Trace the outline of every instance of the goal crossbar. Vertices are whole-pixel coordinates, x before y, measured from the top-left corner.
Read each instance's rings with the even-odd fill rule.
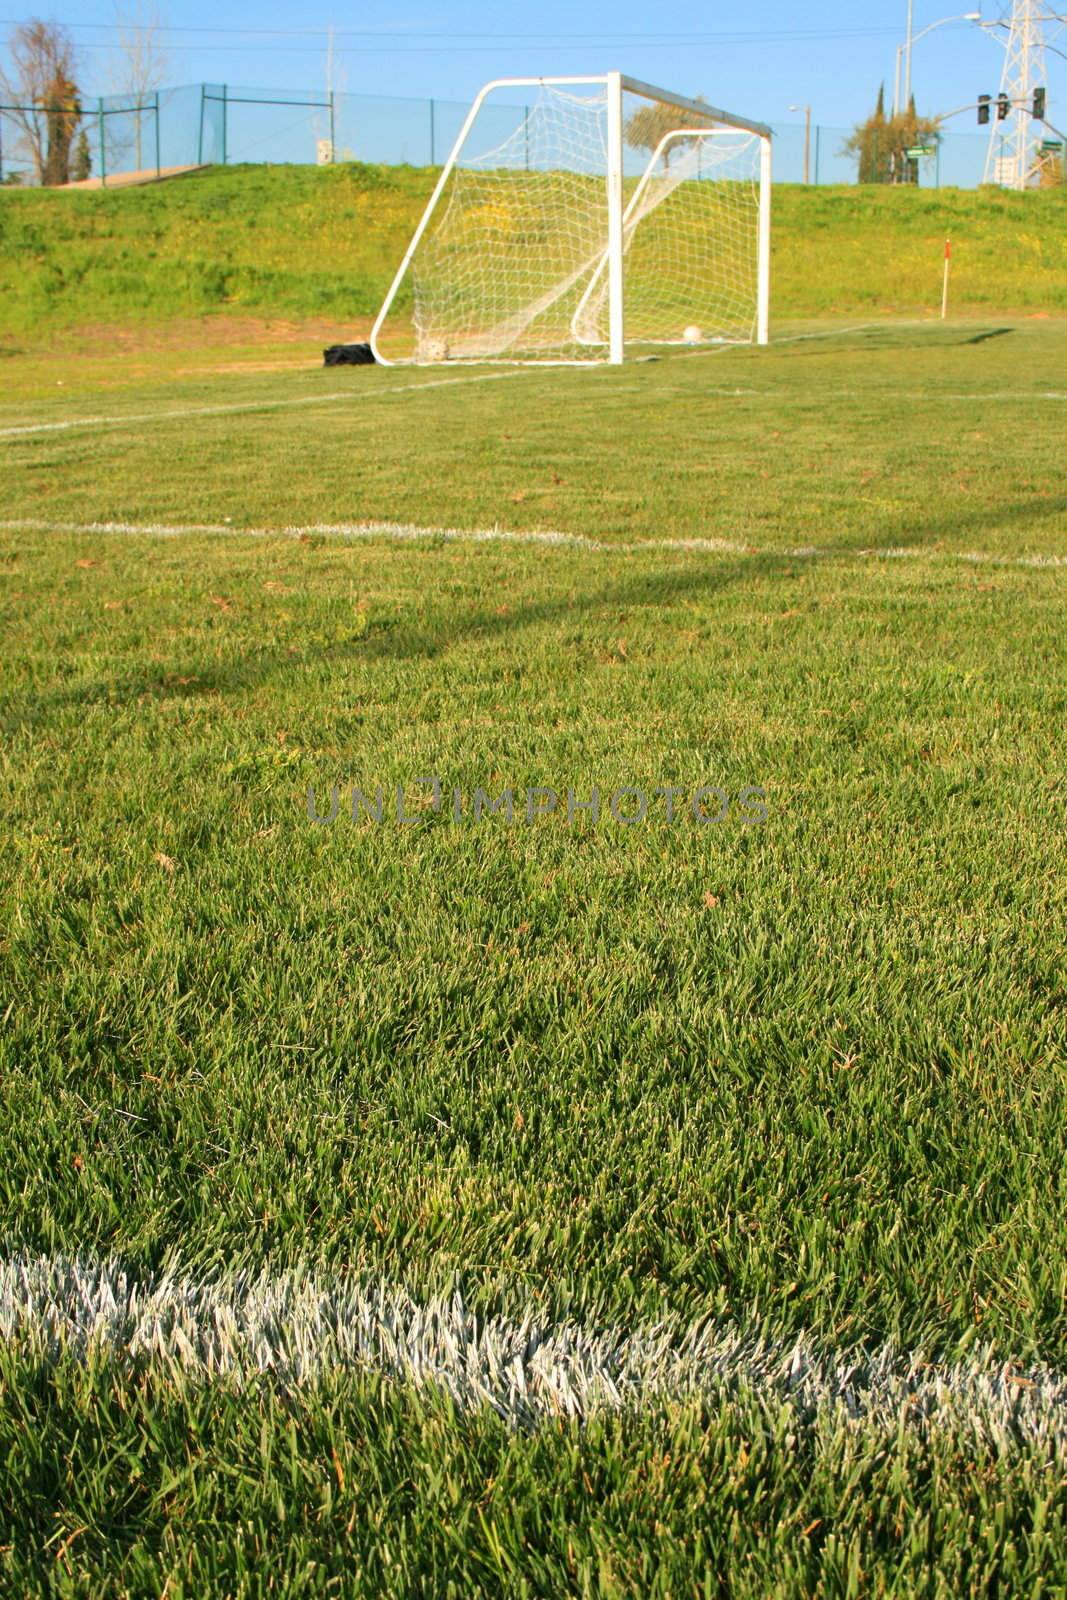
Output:
[[[737,128],[769,140],[773,137],[772,129],[767,125],[706,104],[684,97],[620,74],[621,87],[646,99],[663,104],[668,104],[705,123],[709,121],[723,126]]]
[[[599,74],[508,77],[491,80],[478,93],[465,118],[375,320],[369,341],[376,360],[385,365],[396,364],[381,351],[380,335],[446,189],[459,164],[466,142],[490,94],[513,88],[560,88],[603,85],[609,109],[607,144],[608,239],[606,249],[590,263],[594,274],[582,296],[583,307],[605,269],[609,276],[609,360],[616,364],[623,360],[623,257],[626,245],[626,229],[639,195],[623,206],[621,97],[626,92],[654,105],[670,106],[697,122],[697,127],[679,128],[662,139],[638,187],[643,190],[660,151],[679,136],[705,134],[716,129],[734,129],[758,137],[760,143],[756,342],[768,343],[772,128],[765,124],[615,72]],[[584,270],[584,266],[561,288],[563,293]],[[480,356],[469,359],[494,360],[508,357]]]

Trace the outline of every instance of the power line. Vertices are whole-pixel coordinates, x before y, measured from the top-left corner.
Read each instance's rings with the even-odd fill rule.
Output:
[[[502,47],[524,52],[549,48],[558,51],[587,51],[594,42],[602,46],[640,44],[642,48],[655,50],[714,45],[722,48],[813,43],[895,37],[894,28],[856,28],[852,29],[800,30],[771,33],[618,34],[608,33],[582,35],[544,34],[458,34],[363,32],[348,30],[332,35],[333,54],[344,56],[470,55],[498,53]],[[167,40],[167,51],[210,53],[320,55],[330,35],[330,29],[289,30],[162,28],[155,31],[212,36],[187,42]],[[230,44],[214,42],[219,36],[252,39],[321,39],[321,45],[279,44]],[[115,42],[82,41],[77,48],[86,52],[115,50]],[[98,23],[62,25],[122,34],[118,25]],[[425,39],[466,39],[467,43],[421,43]],[[0,19],[0,26],[22,26],[17,21]],[[337,42],[346,38],[364,41],[347,45]],[[368,42],[379,39],[396,41],[388,44]]]
[[[335,29],[327,25],[318,28],[276,29],[161,24],[152,28],[153,33],[171,33],[274,37],[324,36],[331,32],[335,38],[419,40],[423,39],[516,41],[521,40],[601,41],[612,40],[641,42],[656,41],[685,43],[694,41],[727,42],[731,40],[791,40],[809,37],[815,39],[894,35],[896,30],[890,27],[801,29],[768,31],[755,30],[702,32],[693,30],[679,32],[602,30],[582,32],[547,31],[501,32],[482,30],[467,33],[454,30],[375,30]],[[131,31],[121,23],[77,21],[58,24],[69,29],[88,29],[118,33]],[[27,19],[0,19],[0,26],[23,26]]]
[[[159,26],[153,33],[193,35],[197,38],[326,39],[332,35],[335,50],[345,53],[468,53],[492,50],[503,44],[516,48],[586,48],[591,44],[637,44],[653,48],[714,44],[722,47],[894,37],[894,28],[861,28],[799,29],[775,31],[656,33],[651,32],[539,33],[467,33],[399,30],[261,29],[173,26]],[[106,32],[120,37],[127,30],[117,23],[60,23],[70,30]],[[247,46],[168,42],[168,50],[208,49],[226,51]],[[306,51],[309,47],[259,45],[258,50]],[[23,19],[0,19],[0,27],[25,26]],[[113,47],[88,41],[80,45],[84,50]],[[345,38],[361,42],[346,46],[337,42]],[[449,43],[423,43],[440,39]]]

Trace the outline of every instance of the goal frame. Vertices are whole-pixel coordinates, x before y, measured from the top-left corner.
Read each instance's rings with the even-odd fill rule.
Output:
[[[607,100],[607,200],[608,234],[605,258],[608,277],[609,312],[608,365],[622,365],[625,360],[625,221],[629,208],[624,206],[623,167],[623,94],[629,92],[653,103],[668,105],[696,121],[697,131],[710,132],[722,127],[750,132],[761,140],[758,228],[756,343],[761,346],[769,344],[772,163],[773,133],[768,125],[660,88],[615,71],[604,74],[497,78],[482,87],[470,108],[376,318],[369,341],[375,360],[384,366],[437,364],[413,358],[402,362],[383,356],[379,342],[381,331],[480,112],[488,97],[500,89],[590,85],[605,85]],[[603,365],[602,359],[562,358],[549,364],[572,365]],[[681,127],[665,136],[641,180],[643,186],[665,142],[687,129]],[[507,357],[463,357],[470,365],[498,361],[509,364]]]

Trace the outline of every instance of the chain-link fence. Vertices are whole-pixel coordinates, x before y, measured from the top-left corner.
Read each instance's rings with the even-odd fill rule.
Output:
[[[136,173],[151,175],[197,165],[251,162],[324,163],[354,160],[392,165],[437,166],[445,161],[470,106],[457,101],[199,84],[155,91],[142,97],[107,97],[83,103],[77,143],[85,134],[81,171],[72,155],[71,174],[106,183]],[[829,184],[857,182],[857,158],[843,151],[851,129],[788,124],[775,127],[775,177],[778,182]],[[903,177],[924,187],[975,187],[983,181],[989,138],[978,133],[944,132],[929,153],[909,162]],[[23,129],[23,108],[0,105],[0,181],[38,181]],[[501,108],[503,138],[511,127],[506,108]]]

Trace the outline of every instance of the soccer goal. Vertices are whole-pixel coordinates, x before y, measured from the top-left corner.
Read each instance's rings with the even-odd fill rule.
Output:
[[[762,124],[611,72],[595,78],[518,78],[493,81],[480,92],[461,129],[372,330],[375,357],[382,362],[620,362],[645,347],[768,342],[770,269],[771,130]]]

